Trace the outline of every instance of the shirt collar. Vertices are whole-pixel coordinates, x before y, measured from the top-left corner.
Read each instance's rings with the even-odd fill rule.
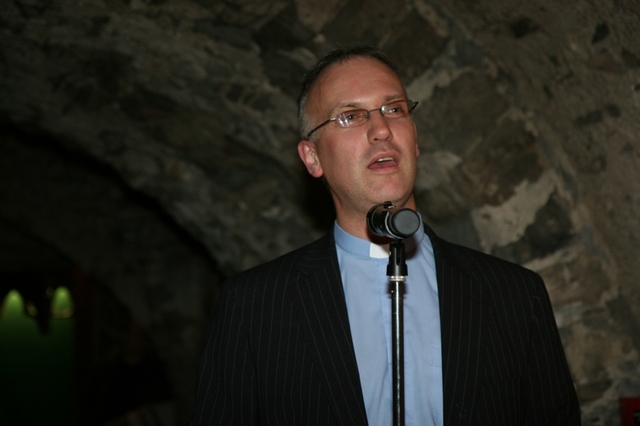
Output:
[[[379,245],[352,235],[348,233],[340,227],[336,221],[334,224],[334,236],[337,246],[346,252],[358,257],[367,258],[376,258],[380,259],[389,257],[389,250],[388,245]],[[419,228],[412,236],[403,240],[406,253],[412,252],[423,240],[425,236],[423,224],[421,219]]]

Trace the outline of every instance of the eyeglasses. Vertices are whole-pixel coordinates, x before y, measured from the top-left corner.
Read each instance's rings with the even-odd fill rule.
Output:
[[[338,126],[342,128],[356,127],[364,124],[369,120],[371,112],[378,111],[385,117],[391,119],[403,118],[410,115],[419,103],[406,99],[394,101],[373,110],[357,109],[345,111],[333,118],[327,120],[312,130],[307,134],[305,139],[309,139],[312,134],[324,126],[335,121]]]

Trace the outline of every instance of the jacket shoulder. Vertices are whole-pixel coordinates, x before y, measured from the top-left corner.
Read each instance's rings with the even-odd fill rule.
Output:
[[[331,235],[326,235],[315,241],[262,264],[255,266],[225,280],[225,287],[236,286],[250,286],[263,285],[270,282],[284,282],[289,280],[294,273],[303,273],[310,268],[317,267],[322,267],[328,259],[335,255],[335,246]]]
[[[460,263],[460,265],[476,274],[494,274],[498,272],[506,273],[515,276],[521,276],[536,280],[541,278],[537,273],[521,265],[484,252],[457,244],[440,239],[438,244],[441,254],[447,258]]]

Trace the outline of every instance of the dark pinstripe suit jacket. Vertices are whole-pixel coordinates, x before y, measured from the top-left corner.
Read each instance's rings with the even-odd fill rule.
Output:
[[[192,425],[366,425],[367,421],[333,238],[331,234],[311,244],[229,280],[222,294],[220,307],[203,356],[195,410]],[[521,267],[442,240],[427,228],[434,248],[440,302],[444,393],[444,417],[446,425],[555,425],[570,426],[580,424],[579,407],[545,287],[538,275]]]

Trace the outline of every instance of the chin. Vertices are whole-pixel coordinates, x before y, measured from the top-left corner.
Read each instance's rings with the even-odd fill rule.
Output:
[[[393,194],[389,193],[379,192],[374,195],[373,199],[377,200],[376,204],[388,201],[392,202],[395,205],[403,205],[409,198],[404,195],[398,195],[397,193]]]

